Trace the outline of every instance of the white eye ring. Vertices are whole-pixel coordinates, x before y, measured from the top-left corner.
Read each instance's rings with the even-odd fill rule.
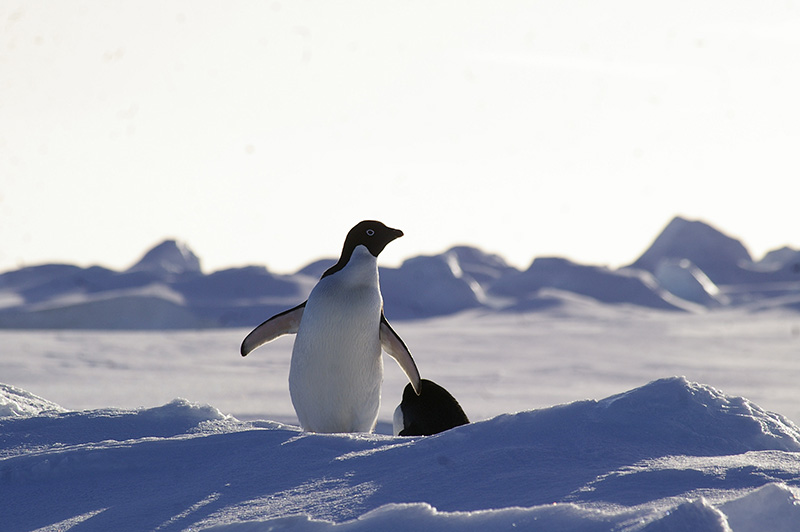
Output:
[[[372,236],[376,233],[375,232],[373,229],[367,229],[366,232],[367,235],[371,237]]]

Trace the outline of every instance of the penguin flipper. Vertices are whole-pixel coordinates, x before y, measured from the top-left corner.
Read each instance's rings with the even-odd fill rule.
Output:
[[[260,346],[286,334],[293,334],[297,333],[307,300],[299,305],[273,316],[258,326],[251,332],[247,336],[242,343],[241,348],[241,355],[245,356]]]
[[[380,339],[382,347],[391,357],[395,359],[407,376],[416,394],[420,395],[420,375],[412,356],[406,345],[393,329],[381,311],[380,330]]]

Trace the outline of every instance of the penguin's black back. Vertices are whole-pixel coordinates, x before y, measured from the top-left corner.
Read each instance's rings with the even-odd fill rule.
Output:
[[[421,392],[419,396],[415,393],[410,383],[406,385],[400,407],[402,412],[404,429],[398,433],[403,436],[432,435],[461,425],[468,424],[469,420],[456,399],[445,389],[434,382],[426,379],[420,379]]]

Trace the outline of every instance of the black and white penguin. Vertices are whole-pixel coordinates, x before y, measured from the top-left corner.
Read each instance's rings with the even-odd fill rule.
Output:
[[[314,432],[372,432],[378,416],[383,370],[381,347],[396,360],[408,377],[413,390],[420,390],[420,376],[410,352],[384,316],[378,274],[377,257],[388,243],[403,235],[402,231],[390,228],[378,221],[361,221],[348,232],[339,261],[324,273],[304,303],[270,318],[253,330],[242,342],[241,353],[243,357],[258,347],[283,335],[296,333],[290,366],[289,385],[292,402],[303,430]]]
[[[432,435],[461,425],[468,424],[469,420],[457,400],[444,388],[432,381],[425,379],[421,379],[419,394],[409,384],[405,387],[401,404],[396,408],[393,418],[393,431],[395,435],[405,436]]]

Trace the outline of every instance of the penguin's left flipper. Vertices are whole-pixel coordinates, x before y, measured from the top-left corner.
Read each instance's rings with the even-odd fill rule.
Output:
[[[420,395],[420,375],[412,356],[406,345],[393,329],[385,317],[382,310],[380,322],[380,341],[383,348],[391,357],[395,359],[407,376],[416,394]]]
[[[275,315],[256,327],[243,341],[241,347],[241,355],[246,356],[251,352],[262,345],[286,334],[296,334],[300,324],[307,301],[305,301],[298,306]]]

